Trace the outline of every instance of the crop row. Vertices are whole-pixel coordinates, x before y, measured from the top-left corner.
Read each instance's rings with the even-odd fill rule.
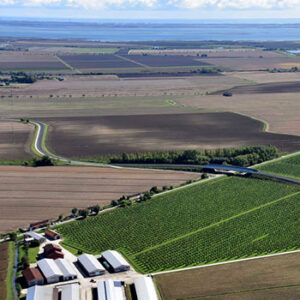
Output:
[[[142,271],[147,272],[152,272],[214,262],[248,256],[257,255],[287,250],[295,249],[300,247],[299,232],[300,228],[298,223],[300,211],[300,194],[286,198],[278,202],[233,219],[218,226],[215,226],[203,231],[175,241],[166,245],[142,253],[134,257]]]
[[[289,185],[267,181],[233,177],[196,185],[160,196],[141,204],[136,204],[130,207],[119,209],[77,222],[66,224],[57,228],[65,237],[65,243],[91,253],[98,253],[107,249],[123,249],[130,256],[173,239],[208,226],[285,196],[300,191],[299,187],[295,185]]]

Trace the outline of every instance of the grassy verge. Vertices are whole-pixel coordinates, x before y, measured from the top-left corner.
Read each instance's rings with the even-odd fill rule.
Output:
[[[6,279],[6,287],[7,293],[6,300],[13,300],[14,298],[14,291],[13,287],[14,273],[15,253],[15,243],[13,242],[9,242],[9,261],[7,274]]]

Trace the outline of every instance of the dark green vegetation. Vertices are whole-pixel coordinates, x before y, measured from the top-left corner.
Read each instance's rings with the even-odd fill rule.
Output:
[[[96,162],[117,163],[149,163],[154,164],[158,163],[169,164],[207,164],[211,163],[218,164],[228,164],[245,167],[273,159],[278,157],[279,153],[277,148],[272,146],[248,146],[248,147],[211,150],[198,151],[196,150],[174,151],[160,152],[138,153],[124,153],[121,155],[110,155],[97,159],[91,160]]]
[[[258,168],[262,171],[263,171],[280,175],[291,177],[298,179],[300,178],[300,154],[297,155],[293,156],[292,156],[278,161],[273,163],[263,165]]]
[[[35,157],[28,161],[24,162],[24,165],[27,165],[35,167],[44,166],[52,166],[54,165],[54,161],[50,158],[47,156],[43,156],[41,157]]]
[[[119,250],[131,261],[138,270],[146,273],[208,263],[212,262],[299,248],[297,221],[297,210],[299,211],[300,188],[296,185],[290,185],[260,180],[234,177],[229,179],[224,177],[219,179],[196,185],[155,197],[149,201],[122,208],[80,221],[64,225],[57,228],[64,236],[66,245],[91,253],[98,253],[111,248]]]

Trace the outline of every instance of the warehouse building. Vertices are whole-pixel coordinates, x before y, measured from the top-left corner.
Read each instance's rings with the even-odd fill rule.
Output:
[[[64,281],[76,279],[77,278],[77,274],[76,271],[72,265],[65,259],[58,258],[60,259],[56,259],[55,262],[61,271],[62,271],[63,275],[63,279]]]
[[[45,231],[45,235],[48,239],[52,240],[56,240],[61,239],[61,235],[55,231],[50,229],[48,229]]]
[[[64,286],[63,285],[61,292],[61,300],[79,300],[80,298],[80,289],[78,284],[72,284]]]
[[[57,265],[54,260],[50,259],[43,259],[37,262],[38,267],[45,278],[47,283],[54,283],[58,282],[63,278],[63,274],[62,272]]]
[[[110,266],[114,272],[122,272],[127,271],[130,269],[130,265],[127,262],[122,256],[121,254],[114,250],[108,250],[102,253],[102,257]]]
[[[134,279],[134,283],[137,297],[138,300],[158,300],[158,295],[157,297],[156,289],[154,285],[153,281],[151,277],[141,277],[135,280]]]
[[[107,280],[105,281],[104,281],[97,283],[97,289],[98,299],[103,300],[125,300],[125,298],[122,284],[120,283],[122,282],[116,282],[112,280]]]
[[[26,236],[30,237],[40,242],[41,243],[45,242],[46,239],[42,235],[37,233],[33,231],[29,231],[31,232],[26,233]]]
[[[52,288],[53,287],[37,286],[32,286],[34,287],[30,287],[27,292],[26,300],[54,300],[58,299],[58,292],[57,290]]]
[[[35,268],[27,268],[22,272],[24,279],[26,282],[28,287],[30,287],[36,285],[41,285],[44,283],[44,279],[39,269]]]
[[[88,276],[96,276],[101,275],[105,273],[105,269],[104,268],[100,263],[93,255],[89,254],[83,254],[78,257],[78,262],[81,267],[85,270]]]

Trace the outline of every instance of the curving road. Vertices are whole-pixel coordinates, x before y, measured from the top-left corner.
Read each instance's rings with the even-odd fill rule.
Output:
[[[47,137],[45,136],[46,130],[46,125],[40,121],[34,120],[29,122],[37,127],[37,131],[34,144],[35,150],[41,155],[46,155],[53,159],[65,162],[72,164],[87,166],[98,166],[116,168],[124,168],[128,169],[137,168],[145,168],[149,167],[162,168],[161,171],[167,171],[163,168],[170,167],[197,168],[201,168],[206,166],[199,165],[179,164],[119,164],[115,165],[102,163],[82,162],[83,161],[72,160],[55,155],[49,152],[44,145],[43,140]],[[300,184],[300,180],[295,179],[283,176],[273,174],[259,171],[255,171],[255,175],[256,174],[264,176],[275,179],[293,183]]]

